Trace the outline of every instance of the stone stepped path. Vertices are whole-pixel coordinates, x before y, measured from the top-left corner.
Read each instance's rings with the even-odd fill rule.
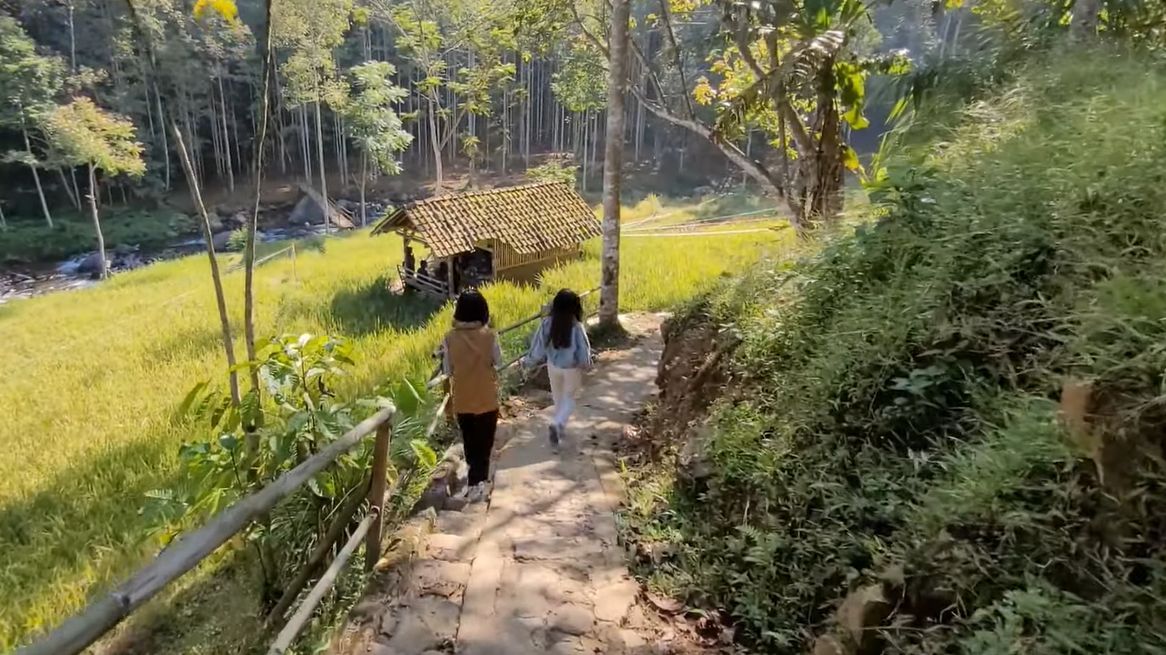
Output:
[[[635,317],[628,323],[641,334],[630,348],[604,353],[596,369],[589,375],[566,441],[557,451],[547,443],[545,409],[507,422],[500,427],[500,451],[496,453],[493,491],[487,503],[474,503],[458,511],[440,511],[428,536],[389,594],[362,602],[361,612],[371,618],[362,639],[348,638],[333,653],[387,655],[436,655],[444,652],[471,655],[580,654],[587,653],[636,654],[694,652],[675,631],[664,625],[655,613],[639,604],[640,586],[629,576],[617,538],[614,514],[620,487],[610,450],[633,415],[655,391],[656,366],[662,347],[659,332],[660,317]]]

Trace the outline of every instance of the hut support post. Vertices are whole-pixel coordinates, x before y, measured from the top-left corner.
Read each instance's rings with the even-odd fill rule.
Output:
[[[449,296],[452,300],[457,297],[457,290],[454,283],[455,277],[455,273],[454,269],[455,263],[455,257],[451,256],[446,259],[447,265],[447,280]]]

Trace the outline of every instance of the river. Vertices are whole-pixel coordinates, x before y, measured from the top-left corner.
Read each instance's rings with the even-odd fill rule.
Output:
[[[34,264],[23,267],[0,271],[0,305],[13,301],[56,292],[92,287],[100,283],[91,272],[99,267],[93,264],[95,252],[81,254],[59,262]],[[116,248],[108,251],[108,258],[112,275],[144,267],[159,262],[175,259],[206,251],[205,240],[199,237],[176,241],[156,251],[144,252],[136,248]],[[266,243],[300,239],[324,234],[323,225],[305,225],[297,227],[280,227],[261,231],[258,235],[260,241]],[[216,235],[215,242],[221,241],[220,235]],[[216,250],[221,252],[222,248],[216,244]]]

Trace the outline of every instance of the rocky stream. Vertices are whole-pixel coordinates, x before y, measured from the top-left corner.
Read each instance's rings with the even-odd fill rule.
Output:
[[[100,283],[100,261],[97,251],[79,254],[59,262],[44,262],[0,269],[0,304],[54,292],[90,287]],[[257,235],[259,241],[265,243],[302,239],[325,234],[323,211],[307,195],[295,203],[263,207],[260,212],[260,229]],[[106,255],[109,274],[114,275],[160,262],[206,251],[206,242],[202,235],[189,235],[164,246],[147,251],[137,245],[123,244],[107,249]],[[212,243],[218,253],[236,250],[233,235],[244,227],[247,211],[219,211],[212,216]],[[359,207],[352,201],[337,200],[334,207],[349,216],[359,215]],[[369,217],[379,217],[386,208],[385,204],[369,202],[367,209]]]

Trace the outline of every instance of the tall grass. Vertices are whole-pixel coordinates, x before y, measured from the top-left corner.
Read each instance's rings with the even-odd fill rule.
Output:
[[[158,546],[145,537],[146,521],[139,513],[145,491],[172,485],[178,445],[196,435],[173,415],[184,394],[198,381],[223,378],[224,368],[219,327],[205,256],[193,256],[118,276],[99,287],[1,305],[0,400],[0,510],[0,650],[6,651],[78,609],[95,593],[140,565]],[[449,311],[421,299],[389,294],[386,278],[400,260],[402,246],[396,237],[370,238],[363,232],[328,240],[316,249],[299,250],[296,259],[280,258],[260,267],[255,278],[259,335],[307,332],[338,334],[354,341],[358,364],[341,393],[356,395],[403,376],[421,375],[433,365],[429,356],[449,322]],[[662,310],[708,288],[723,273],[744,267],[783,237],[761,234],[678,239],[627,239],[623,244],[621,291],[624,310]],[[588,289],[598,285],[598,244],[588,244],[583,259],[546,273],[543,288],[500,284],[484,290],[500,326],[535,312],[556,287]],[[234,273],[224,279],[234,326],[241,328],[242,274]],[[515,354],[525,335],[515,334],[505,346]]]

